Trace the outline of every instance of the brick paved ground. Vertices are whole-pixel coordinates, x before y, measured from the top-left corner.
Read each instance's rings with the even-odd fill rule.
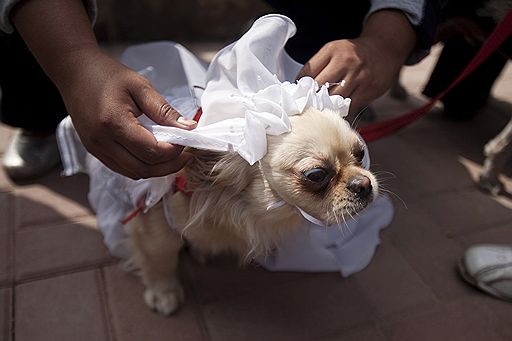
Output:
[[[258,268],[238,269],[231,261],[217,260],[208,266],[201,266],[186,257],[180,270],[186,287],[187,302],[176,316],[165,318],[149,311],[142,301],[142,286],[137,278],[120,270],[117,260],[110,256],[105,248],[86,200],[87,176],[60,178],[58,170],[36,182],[22,185],[12,184],[0,170],[0,340],[36,341],[167,340],[360,340],[364,341],[387,340],[419,341],[424,340],[512,340],[511,305],[489,297],[468,286],[458,277],[455,266],[465,247],[478,242],[512,242],[512,200],[508,197],[492,198],[476,189],[472,181],[482,164],[482,146],[502,128],[512,113],[512,69],[510,65],[494,89],[495,98],[479,116],[468,122],[447,121],[438,107],[425,118],[397,134],[370,144],[374,170],[391,172],[394,178],[386,180],[386,186],[395,193],[396,214],[393,222],[381,235],[383,241],[369,267],[345,280],[336,274],[271,273]],[[425,101],[418,93],[435,59],[430,57],[419,65],[406,69],[401,77],[411,96],[406,103],[384,97],[374,104],[379,119],[406,112]],[[0,126],[0,158],[12,132],[8,127]],[[512,168],[509,163],[503,178],[512,193]]]

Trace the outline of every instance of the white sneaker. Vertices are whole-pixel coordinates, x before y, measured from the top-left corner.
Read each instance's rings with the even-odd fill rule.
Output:
[[[467,249],[459,263],[459,269],[462,276],[467,282],[500,299],[512,301],[512,245],[481,244],[473,246]]]
[[[52,134],[46,137],[41,137],[33,133],[23,130],[18,130],[15,133],[3,157],[2,165],[7,175],[13,180],[28,180],[39,177],[47,173],[54,168],[60,163],[60,158],[59,151],[55,134]]]

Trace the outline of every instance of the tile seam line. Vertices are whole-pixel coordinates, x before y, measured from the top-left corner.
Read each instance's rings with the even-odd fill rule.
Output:
[[[379,334],[383,339],[383,340],[390,341],[392,340],[384,333],[383,327],[381,323],[380,322],[382,321],[379,321],[375,323],[375,328]]]
[[[217,297],[207,299],[202,301],[198,301],[199,304],[206,305],[212,304],[227,299],[231,299],[241,295],[244,295],[253,290],[257,287],[251,287],[241,290],[240,292],[230,293]],[[277,288],[283,286],[293,283],[305,280],[308,280],[315,277],[313,272],[304,272],[305,276],[300,278],[285,280],[275,285],[268,284],[260,288],[261,289]],[[343,279],[343,278],[340,274],[340,278]]]
[[[484,223],[476,225],[475,228],[467,229],[469,230],[463,231],[455,232],[450,235],[450,239],[457,241],[464,238],[476,235],[487,232],[491,230],[505,228],[509,228],[511,224],[509,220],[504,219],[503,221],[498,221],[492,224],[492,225]],[[459,243],[463,249],[467,247],[463,243]],[[450,227],[445,225],[438,225],[444,227]]]
[[[12,287],[13,283],[14,282],[10,280],[6,280],[8,281],[0,282],[0,290],[5,289],[13,288]]]
[[[13,191],[13,195],[11,201],[12,222],[10,229],[11,255],[10,259],[12,263],[10,268],[11,272],[11,308],[10,315],[11,319],[10,323],[11,333],[11,340],[15,341],[16,337],[15,331],[16,329],[16,317],[15,319],[16,311],[16,283],[15,279],[16,271],[16,227],[18,223],[17,218],[17,196]]]
[[[10,329],[10,333],[6,333],[11,335],[11,341],[15,341],[15,302],[16,304],[15,297],[15,286],[16,285],[12,284],[11,295],[10,294],[11,298],[10,317],[11,318],[9,322]]]
[[[21,225],[16,224],[18,232],[22,232],[29,231],[33,229],[41,229],[54,227],[63,226],[67,224],[73,224],[85,222],[89,219],[96,219],[95,215],[87,214],[82,215],[78,215],[73,217],[69,217],[64,219],[57,219],[53,220],[43,221],[39,223],[33,222]],[[98,231],[100,230],[95,230]]]
[[[113,329],[112,312],[109,303],[109,297],[108,292],[106,288],[106,282],[104,270],[104,267],[100,267],[97,271],[96,276],[95,276],[99,291],[100,301],[102,305],[102,311],[106,324],[106,330],[111,341],[117,341],[114,328]]]
[[[395,241],[391,238],[390,241],[392,245],[396,248],[402,258],[408,265],[413,271],[416,275],[421,281],[428,289],[432,296],[435,300],[435,304],[439,304],[443,301],[442,300],[437,294],[433,288],[428,284],[424,277],[420,273],[416,271],[414,266],[410,262],[404,254],[403,252],[398,246]]]
[[[115,265],[119,263],[119,261],[115,259],[113,260],[107,260],[103,262],[99,262],[88,264],[84,264],[78,267],[66,268],[61,269],[50,272],[37,274],[26,277],[15,281],[14,284],[19,285],[29,283],[37,281],[42,280],[64,276],[71,274],[93,270],[103,267],[108,266]]]
[[[357,331],[365,327],[371,326],[375,328],[376,329],[378,329],[377,323],[375,319],[373,317],[371,320],[363,322],[358,323],[352,326],[347,328],[343,328],[338,330],[329,332],[326,334],[319,335],[318,338],[312,339],[304,339],[304,341],[321,341],[327,339],[325,338],[340,336],[345,336],[342,334],[349,334]]]
[[[191,276],[190,269],[187,267],[184,272],[185,276],[184,280],[185,280],[183,284],[188,284],[190,289],[189,289],[194,300],[193,308],[193,312],[197,322],[200,328],[200,333],[203,340],[208,341],[212,340],[208,326],[205,316],[203,312],[203,305],[200,303],[199,298],[196,292],[196,289]]]

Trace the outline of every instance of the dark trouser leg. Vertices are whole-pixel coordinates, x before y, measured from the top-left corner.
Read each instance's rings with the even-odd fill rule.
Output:
[[[2,92],[2,97],[0,111],[0,120],[8,125],[40,133],[53,132],[59,123],[67,114],[64,104],[57,89],[38,64],[17,33],[7,35],[0,32],[0,85]]]
[[[471,118],[485,105],[489,97],[491,89],[497,77],[504,67],[508,59],[502,54],[495,52],[469,76],[463,81],[449,92],[442,100],[445,108],[445,112],[451,117],[457,119]],[[479,48],[468,43],[463,36],[455,36],[445,42],[444,47],[428,82],[423,92],[427,97],[433,97],[445,89],[462,71],[477,52]]]

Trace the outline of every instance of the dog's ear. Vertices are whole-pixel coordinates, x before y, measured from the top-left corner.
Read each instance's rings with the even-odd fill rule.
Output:
[[[190,148],[186,150],[194,155],[194,160],[186,166],[187,184],[191,190],[206,189],[213,187],[228,187],[235,192],[241,192],[256,177],[259,169],[257,165],[252,166],[237,153],[233,152],[219,152],[195,149]]]

